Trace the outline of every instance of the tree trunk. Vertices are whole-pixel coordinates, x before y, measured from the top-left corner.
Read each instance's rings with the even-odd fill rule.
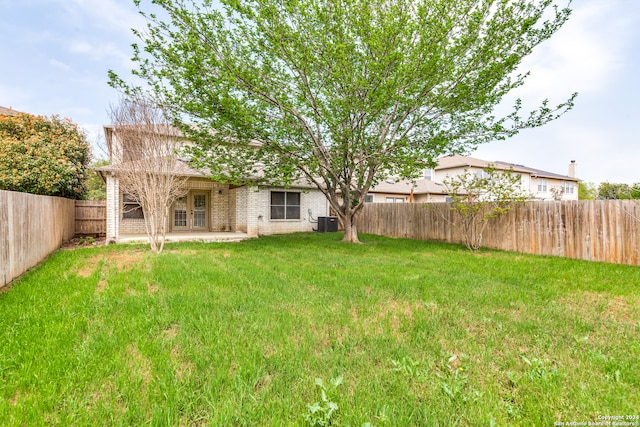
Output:
[[[343,223],[345,230],[343,242],[356,243],[360,243],[357,232],[357,215],[349,210],[343,214],[341,219]]]

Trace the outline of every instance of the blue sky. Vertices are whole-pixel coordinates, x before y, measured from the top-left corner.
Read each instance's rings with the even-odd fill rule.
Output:
[[[640,0],[574,0],[572,18],[553,38],[541,46],[523,65],[522,69],[532,71],[527,84],[516,93],[532,108],[547,97],[553,105],[562,102],[574,92],[580,92],[575,108],[559,120],[544,127],[525,131],[513,138],[483,145],[471,155],[487,160],[500,160],[565,174],[570,160],[577,160],[578,177],[588,182],[640,182],[640,78]],[[56,114],[70,118],[84,129],[94,144],[101,137],[102,125],[109,123],[108,107],[118,101],[118,94],[107,85],[107,70],[112,69],[126,79],[130,76],[132,44],[137,41],[129,29],[145,25],[131,0],[0,0],[0,105],[33,114],[49,115]],[[106,157],[100,150],[94,150],[94,157]]]

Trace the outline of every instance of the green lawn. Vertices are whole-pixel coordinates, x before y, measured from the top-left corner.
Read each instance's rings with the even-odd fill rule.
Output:
[[[262,238],[233,244],[195,243],[168,245],[164,253],[155,256],[145,246],[129,245],[59,251],[0,295],[0,425],[165,425],[188,426],[251,425],[305,425],[313,421],[355,426],[456,425],[495,425],[550,426],[557,422],[596,422],[600,416],[640,416],[640,268],[492,251],[472,253],[459,246],[364,235],[362,245],[343,244],[339,234],[300,234]],[[315,381],[322,378],[326,399]]]

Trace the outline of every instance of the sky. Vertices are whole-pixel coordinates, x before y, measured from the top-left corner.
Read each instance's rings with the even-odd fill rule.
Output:
[[[640,19],[640,0],[574,0],[571,5],[573,12],[569,22],[524,61],[520,70],[532,72],[524,86],[513,95],[522,98],[524,105],[533,108],[545,99],[556,105],[566,100],[574,91],[579,93],[575,107],[560,119],[540,128],[524,130],[515,137],[482,145],[471,156],[490,161],[504,161],[567,175],[569,162],[577,162],[578,179],[596,184],[601,182],[630,183],[640,182]],[[109,107],[118,103],[119,93],[108,86],[108,70],[113,70],[127,81],[133,68],[131,44],[138,42],[130,28],[143,28],[145,24],[132,0],[0,0],[0,105],[36,115],[58,115],[69,118],[84,129],[94,148],[94,158],[107,158],[106,153],[98,147],[103,145],[102,126],[109,123]],[[142,8],[151,2],[143,0]]]

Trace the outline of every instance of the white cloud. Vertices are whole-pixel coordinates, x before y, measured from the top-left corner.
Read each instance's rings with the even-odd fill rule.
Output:
[[[54,58],[50,58],[49,60],[49,64],[64,71],[70,71],[72,67],[69,65],[58,60]]]
[[[131,61],[130,58],[131,54],[122,50],[114,43],[110,42],[106,42],[95,44],[93,44],[85,40],[74,40],[70,42],[68,49],[71,52],[75,54],[85,55],[95,60],[102,60],[110,58],[116,58],[123,66],[129,66]]]

